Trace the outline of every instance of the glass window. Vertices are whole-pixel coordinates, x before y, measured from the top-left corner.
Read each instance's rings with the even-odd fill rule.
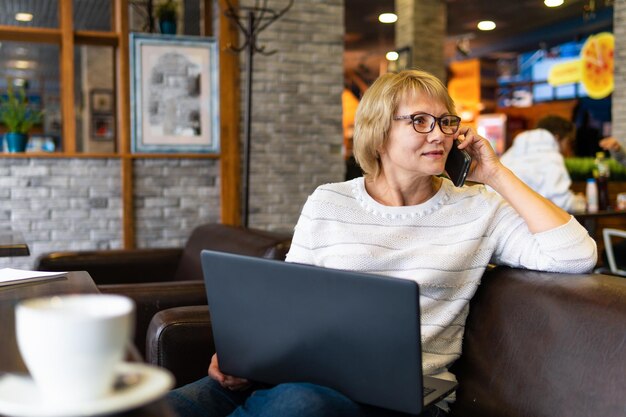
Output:
[[[59,28],[58,13],[58,0],[1,0],[0,25],[27,27]]]
[[[535,84],[533,87],[533,101],[537,102],[554,100],[554,94],[553,87],[545,82],[541,84]]]
[[[23,89],[31,108],[36,111],[44,110],[42,122],[34,126],[29,132],[31,138],[28,150],[47,151],[60,151],[61,143],[61,125],[62,121],[60,104],[59,61],[60,51],[58,45],[11,42],[5,41],[0,48],[0,94],[5,95],[10,83],[16,92]]]
[[[117,138],[116,127],[116,109],[114,79],[114,48],[106,46],[94,46],[80,45],[75,48],[75,83],[76,133],[76,142],[77,152],[94,153],[114,153],[116,149]]]
[[[555,90],[556,98],[559,99],[571,99],[576,98],[576,84],[566,84],[568,85],[564,85],[556,87]]]
[[[182,31],[179,33],[186,35],[194,35],[198,36],[202,34],[203,12],[202,4],[201,0],[184,0],[183,4],[184,6],[182,21]]]
[[[147,33],[151,32],[151,24],[153,25],[148,17],[149,16],[148,11],[147,2],[130,0],[128,3],[128,23],[130,32],[142,32]]]
[[[112,0],[74,0],[73,6],[74,18],[74,26],[75,30],[108,31],[112,31]]]

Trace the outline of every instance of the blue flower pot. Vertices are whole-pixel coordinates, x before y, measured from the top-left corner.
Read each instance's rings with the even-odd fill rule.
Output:
[[[177,31],[177,24],[175,20],[161,20],[163,21],[159,21],[159,25],[161,33],[164,34],[171,34],[175,35]]]
[[[6,143],[6,148],[7,152],[12,153],[25,152],[28,139],[28,135],[20,133],[11,132],[4,135]]]

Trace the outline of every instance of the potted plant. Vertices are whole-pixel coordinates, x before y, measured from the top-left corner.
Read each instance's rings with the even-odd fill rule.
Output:
[[[176,2],[173,0],[166,0],[157,6],[155,13],[159,21],[159,26],[161,33],[166,34],[176,34],[176,26],[178,11]]]
[[[28,132],[34,125],[41,122],[43,113],[42,111],[36,111],[29,107],[24,89],[20,88],[17,94],[14,91],[12,82],[8,82],[7,97],[0,97],[0,121],[6,126],[7,132],[4,136],[7,144],[7,149],[9,153],[20,152],[24,152],[28,141]]]

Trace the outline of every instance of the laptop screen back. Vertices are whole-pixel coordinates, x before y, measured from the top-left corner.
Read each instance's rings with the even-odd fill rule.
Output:
[[[418,285],[412,281],[224,253],[204,250],[201,256],[215,342],[221,369],[224,373],[270,384],[289,382],[310,382],[334,388],[357,402],[417,414],[422,410],[422,385]]]

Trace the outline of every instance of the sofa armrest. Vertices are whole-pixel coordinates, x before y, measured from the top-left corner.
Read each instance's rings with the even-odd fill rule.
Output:
[[[39,256],[35,264],[35,269],[42,271],[87,271],[97,285],[110,284],[172,281],[183,252],[182,248],[161,248],[159,249],[145,249],[54,252],[43,254]]]
[[[98,287],[100,292],[124,295],[134,300],[136,305],[136,319],[134,339],[135,345],[145,359],[146,334],[151,320],[154,315],[162,310],[174,307],[194,305],[207,305],[206,293],[203,281],[176,281],[178,282],[102,285]]]
[[[459,417],[520,417],[563,416],[574,417],[624,415],[623,391],[626,384],[626,351],[623,346],[626,332],[626,280],[618,277],[594,274],[560,274],[499,267],[485,273],[478,291],[471,302],[463,344],[463,353],[451,370],[457,375],[459,386],[452,416]]]
[[[207,305],[172,308],[160,311],[153,318],[149,326],[146,345],[146,362],[163,367],[171,371],[176,379],[176,386],[181,386],[206,376],[211,357],[215,352],[210,316]]]

